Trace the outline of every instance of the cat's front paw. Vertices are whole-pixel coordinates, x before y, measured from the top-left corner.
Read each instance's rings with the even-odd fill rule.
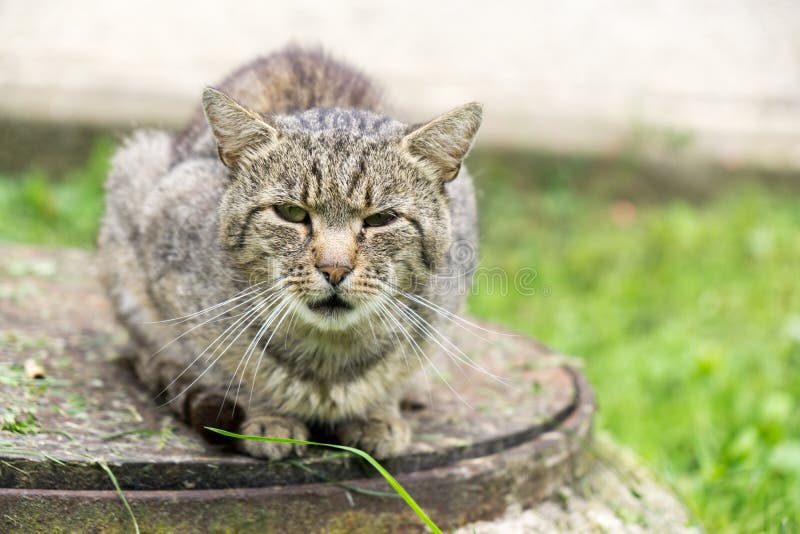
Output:
[[[308,440],[309,431],[305,424],[295,418],[273,415],[267,415],[248,419],[242,424],[241,433],[247,435],[267,437],[286,438],[301,440]],[[239,440],[238,446],[241,451],[251,456],[273,460],[279,460],[287,457],[292,454],[302,455],[306,446],[286,443],[282,443],[252,440]]]
[[[381,414],[358,420],[351,421],[340,424],[337,428],[337,436],[341,443],[359,448],[378,458],[385,458],[398,455],[403,452],[410,443],[411,431],[407,422],[399,415]]]

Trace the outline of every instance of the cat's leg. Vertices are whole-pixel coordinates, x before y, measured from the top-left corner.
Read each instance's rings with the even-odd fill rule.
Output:
[[[198,376],[198,369],[189,367],[176,356],[182,348],[179,343],[152,358],[154,351],[133,345],[131,352],[135,353],[134,368],[142,381],[155,395],[159,395],[159,402],[164,403],[208,441],[214,443],[229,443],[233,441],[240,451],[255,457],[278,460],[293,454],[302,454],[304,446],[228,438],[205,428],[212,427],[248,435],[308,440],[309,433],[305,424],[297,419],[279,415],[267,409],[255,408],[245,411],[241,404],[235,402],[225,386],[214,383],[212,379]]]
[[[138,372],[143,382],[148,385],[157,397],[157,402],[165,404],[185,422],[211,443],[227,443],[232,439],[209,430],[205,427],[218,428],[233,432],[238,432],[246,415],[242,407],[230,395],[226,395],[226,388],[209,380],[199,376],[197,370],[192,368],[187,369],[185,365],[169,358],[159,358],[139,366]]]
[[[336,428],[336,435],[342,444],[357,447],[379,458],[385,458],[397,455],[403,452],[409,444],[411,439],[411,431],[408,423],[402,416],[397,402],[393,402],[372,410],[364,417],[340,423]]]
[[[305,423],[296,418],[272,413],[268,410],[256,410],[253,416],[245,419],[241,426],[241,433],[246,435],[266,437],[285,438],[300,440],[307,440],[309,436],[309,430]],[[238,440],[237,445],[240,451],[255,457],[273,460],[279,460],[292,455],[302,455],[306,446],[293,444],[251,440]]]

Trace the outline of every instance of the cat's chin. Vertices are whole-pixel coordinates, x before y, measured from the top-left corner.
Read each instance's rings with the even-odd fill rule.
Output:
[[[362,318],[363,312],[360,308],[344,300],[335,294],[329,297],[308,303],[300,307],[300,314],[307,323],[316,329],[321,331],[332,332],[344,330],[348,329]]]
[[[351,311],[355,308],[353,305],[347,302],[337,295],[335,294],[324,299],[312,302],[307,305],[309,309],[321,315],[326,316],[334,315]]]

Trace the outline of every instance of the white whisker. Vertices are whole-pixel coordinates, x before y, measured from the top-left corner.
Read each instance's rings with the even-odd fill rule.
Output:
[[[150,325],[165,324],[165,323],[178,324],[185,322],[197,316],[207,313],[227,304],[253,294],[261,290],[257,287],[267,282],[262,280],[262,282],[255,284],[244,289],[232,297],[226,300],[201,310],[179,317],[157,321],[142,322],[141,324]],[[273,288],[269,288],[264,291],[268,291]]]
[[[401,328],[401,330],[409,341],[429,363],[440,378],[456,397],[464,403],[468,408],[473,408],[452,386],[447,380],[436,365],[434,361],[423,352],[416,341],[406,330],[398,320],[398,324]],[[403,311],[393,302],[392,298],[386,301],[394,305],[398,311]]]
[[[466,331],[479,338],[487,342],[491,343],[491,341],[479,335],[465,327],[465,325],[493,335],[508,337],[521,337],[517,334],[494,331],[481,326],[451,311],[446,309],[427,299],[419,295],[409,293],[394,285],[384,282],[383,284],[399,294],[444,316]]]
[[[424,363],[420,357],[415,352],[415,355],[420,363],[420,367],[425,383],[430,406],[434,405],[430,383]],[[400,340],[396,330],[390,327],[386,329],[392,333],[396,341],[398,350],[400,350],[407,368],[410,372],[410,366],[404,345]],[[377,301],[380,311],[381,320],[386,324],[383,317],[384,315],[400,327],[397,319],[393,316],[391,314],[388,308],[381,302]]]
[[[492,373],[476,363],[456,345],[439,331],[439,330],[412,308],[401,301],[395,299],[395,301],[404,307],[408,311],[404,314],[425,332],[429,338],[435,343],[449,356],[454,358],[455,363],[462,362],[471,368],[491,378],[508,387],[513,387],[513,384],[506,379]],[[451,347],[447,349],[437,338],[437,336]]]
[[[233,374],[229,383],[228,390],[237,376],[240,365],[242,369],[235,396],[234,402],[238,402],[239,394],[246,370],[253,353],[254,353],[260,340],[267,331],[278,315],[285,307],[288,297],[281,293],[280,298],[271,310],[256,335],[251,341],[242,357]],[[274,335],[274,329],[270,336]],[[226,399],[228,392],[226,389]]]
[[[249,354],[256,346],[258,342],[268,328],[275,310],[274,306],[279,306],[283,303],[282,292],[271,296],[266,303],[266,305],[259,310],[258,315],[260,316],[267,311],[270,314],[261,326],[258,331],[249,344],[232,375],[228,385],[226,389],[222,405],[220,407],[220,413],[229,393],[233,383],[241,365],[244,361],[246,367],[245,357],[249,358]],[[238,399],[238,391],[237,396],[234,400],[234,404]],[[244,376],[244,368],[241,375]]]
[[[285,311],[273,330],[270,336],[265,343],[259,356],[255,369],[248,401],[248,409],[249,409],[257,377],[261,362],[269,344],[282,323],[289,314],[295,311],[294,303],[287,297],[285,302],[289,302],[284,306]],[[238,397],[238,388],[237,390],[237,399]],[[239,385],[241,387],[241,379]]]
[[[213,351],[211,358],[214,358],[195,379],[179,393],[164,403],[164,405],[168,404],[185,393],[210,370],[225,353],[257,319],[261,310],[269,304],[262,302],[255,306],[252,311],[241,318],[231,325],[210,344],[177,376],[164,388],[164,392],[190,369],[226,332],[230,331],[219,345],[221,346],[233,333],[236,326],[245,322],[249,317],[253,317],[247,325],[239,330],[239,332],[216,357],[217,348]]]
[[[225,310],[211,318],[204,321],[190,328],[171,340],[160,348],[148,358],[152,359],[172,344],[197,329],[211,322],[212,322],[231,311],[256,300],[262,297],[265,292],[270,290],[271,288],[264,290],[242,302]]]

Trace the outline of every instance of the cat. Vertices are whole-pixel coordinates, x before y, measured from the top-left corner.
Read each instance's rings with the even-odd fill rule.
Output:
[[[472,181],[462,163],[471,148],[482,119],[482,106],[469,102],[422,124],[409,125],[387,116],[380,90],[366,75],[318,50],[290,47],[242,66],[217,86],[203,91],[201,109],[182,132],[136,131],[115,153],[106,183],[106,204],[98,239],[99,270],[120,322],[127,328],[135,350],[138,376],[197,428],[224,418],[226,425],[245,434],[307,440],[310,428],[327,427],[335,439],[383,458],[402,453],[412,436],[398,406],[405,385],[423,364],[445,318],[463,306],[462,292],[442,288],[436,279],[473,271],[474,254],[454,254],[455,245],[476,250],[476,214]],[[241,439],[237,444],[245,454],[274,460],[303,452],[303,446]]]

